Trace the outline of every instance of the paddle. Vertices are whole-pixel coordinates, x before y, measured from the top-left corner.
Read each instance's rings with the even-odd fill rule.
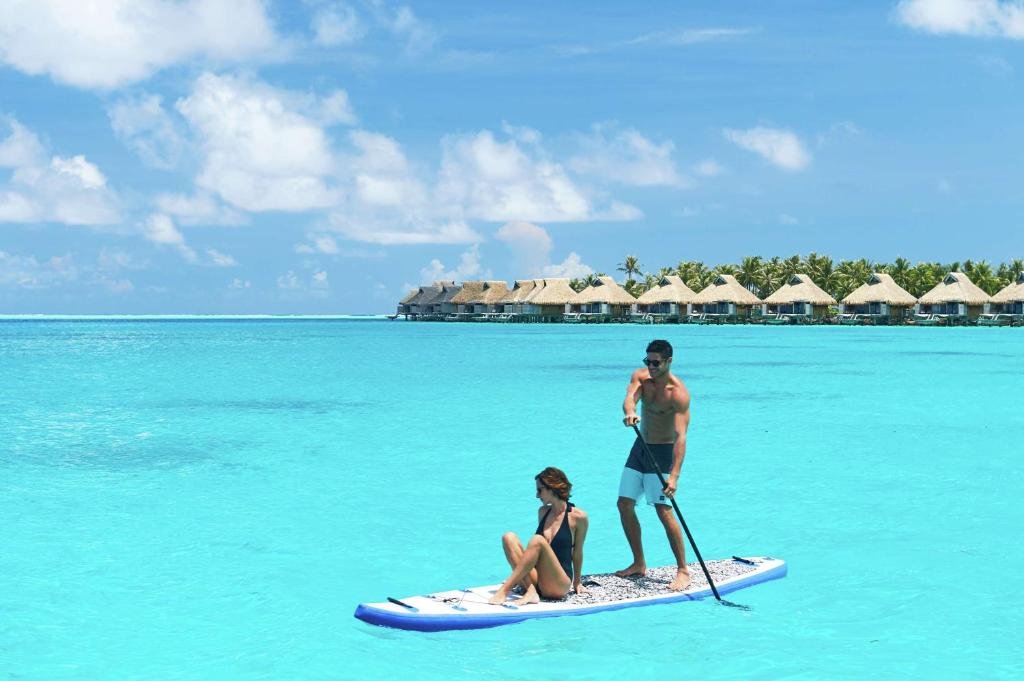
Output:
[[[746,606],[739,605],[722,599],[706,566],[684,519],[674,496],[669,498],[681,525],[707,579],[716,600],[725,605],[746,609]],[[635,423],[632,426],[648,457],[663,487],[668,484],[656,460]]]

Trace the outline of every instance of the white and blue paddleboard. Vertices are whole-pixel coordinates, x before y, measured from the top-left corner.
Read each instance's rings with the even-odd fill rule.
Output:
[[[515,623],[530,619],[587,614],[625,608],[702,599],[714,596],[698,563],[691,563],[689,569],[692,581],[686,590],[679,592],[669,590],[669,585],[676,573],[675,565],[650,569],[644,577],[619,578],[612,574],[589,575],[583,581],[588,593],[580,594],[572,593],[562,600],[543,600],[538,604],[515,605],[518,595],[512,593],[502,605],[490,605],[488,601],[500,585],[491,585],[400,598],[389,598],[383,602],[359,604],[354,614],[356,618],[372,624],[406,630],[433,631],[486,628]],[[761,556],[709,561],[705,562],[720,595],[785,576],[787,568],[784,560]]]

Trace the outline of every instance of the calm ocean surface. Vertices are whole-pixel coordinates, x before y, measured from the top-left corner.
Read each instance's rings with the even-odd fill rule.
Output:
[[[696,679],[1022,678],[1024,502],[1024,329],[954,328],[523,326],[362,321],[0,321],[0,678],[347,679],[351,678]],[[730,595],[746,612],[703,601],[525,623],[491,630],[426,634],[374,628],[351,617],[357,602],[498,581],[507,574],[498,539],[503,531],[531,532],[535,523],[533,475],[548,464],[564,468],[575,485],[574,500],[592,515],[584,572],[621,568],[630,560],[615,509],[618,477],[632,438],[619,419],[626,379],[657,335],[676,345],[675,369],[693,393],[693,416],[680,496],[682,510],[706,559],[760,553],[788,560],[789,577]],[[672,562],[667,544],[652,511],[642,513],[649,565]]]

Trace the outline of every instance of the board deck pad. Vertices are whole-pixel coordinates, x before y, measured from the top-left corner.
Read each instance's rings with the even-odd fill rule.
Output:
[[[583,581],[588,593],[580,594],[572,593],[560,600],[543,599],[540,603],[518,606],[514,603],[521,595],[517,589],[510,594],[503,605],[492,605],[487,602],[498,588],[498,584],[395,599],[383,602],[359,604],[354,616],[375,625],[422,631],[485,628],[520,622],[528,619],[586,614],[624,608],[714,597],[699,563],[690,563],[691,585],[682,592],[670,591],[669,586],[676,573],[675,565],[648,569],[646,576],[624,578],[609,574],[585,575]],[[756,556],[709,561],[705,562],[720,594],[727,593],[786,575],[786,563],[780,559]]]

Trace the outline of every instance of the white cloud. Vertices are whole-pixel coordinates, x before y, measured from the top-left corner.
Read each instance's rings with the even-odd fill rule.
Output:
[[[0,222],[58,222],[75,225],[109,225],[119,221],[118,197],[107,185],[106,178],[97,166],[80,154],[69,158],[54,155],[47,163],[44,149],[36,135],[13,119],[6,119],[11,132],[0,144],[0,165],[14,168],[9,181],[5,184],[0,183]]]
[[[0,118],[0,122],[5,123],[11,130],[10,135],[0,142],[0,167],[16,167],[40,165],[45,161],[45,151],[37,136],[31,131],[13,118]]]
[[[443,158],[437,195],[439,203],[459,207],[466,217],[495,221],[523,220],[549,222],[581,221],[594,219],[623,220],[635,219],[641,214],[637,208],[619,202],[612,202],[608,207],[598,208],[587,194],[571,180],[562,165],[548,160],[540,148],[531,148],[528,153],[514,140],[503,142],[496,139],[491,131],[486,130],[473,135],[448,136],[443,141]]]
[[[673,141],[667,140],[659,144],[651,141],[633,128],[620,129],[612,123],[594,125],[591,134],[580,138],[583,153],[570,159],[569,164],[572,169],[578,172],[597,176],[611,181],[633,186],[667,186],[681,188],[689,186],[689,181],[680,175],[672,158],[674,147]]]
[[[383,245],[461,244],[472,244],[481,242],[484,238],[463,221],[457,220],[442,222],[410,218],[397,222],[354,218],[337,212],[330,217],[330,226],[347,238],[352,240]]]
[[[55,156],[51,161],[51,168],[59,175],[76,184],[80,184],[84,189],[98,189],[106,186],[106,178],[95,165],[89,162],[81,154],[68,159]]]
[[[4,2],[0,17],[0,59],[11,67],[32,75],[48,74],[56,81],[84,88],[113,88],[145,79],[160,69],[197,57],[226,61],[250,59],[274,50],[277,39],[261,0],[105,0],[101,2],[69,2],[65,0],[33,0],[29,2]]]
[[[98,269],[105,272],[114,273],[123,270],[141,270],[149,267],[149,261],[145,259],[140,259],[135,255],[123,250],[115,249],[102,248],[97,258],[97,263]]]
[[[369,208],[407,208],[423,210],[428,193],[421,182],[411,173],[409,164],[398,143],[387,136],[360,130],[349,133],[350,140],[360,153],[352,162],[355,184],[354,198]]]
[[[715,177],[721,175],[723,171],[722,167],[718,162],[713,159],[705,159],[694,166],[693,171],[697,175],[705,177]]]
[[[779,215],[779,221],[781,224],[793,226],[799,224],[799,220],[793,216],[785,213]]]
[[[183,141],[177,125],[164,108],[160,96],[150,95],[137,98],[129,98],[118,101],[107,110],[115,134],[124,144],[137,153],[146,164],[159,169],[171,169],[177,165],[182,153]]]
[[[566,259],[562,263],[556,264],[548,265],[543,268],[542,273],[543,277],[579,278],[586,277],[595,271],[589,266],[582,262],[580,256],[575,252],[570,252]]]
[[[809,165],[811,158],[798,137],[792,131],[757,126],[746,130],[726,129],[722,132],[727,139],[738,146],[761,156],[777,167],[790,171],[802,170]]]
[[[214,249],[208,249],[206,253],[212,264],[219,267],[233,267],[238,266],[238,262],[230,255],[222,253]]]
[[[541,276],[544,267],[550,263],[550,255],[553,245],[552,239],[545,229],[535,224],[523,221],[515,221],[504,224],[496,233],[494,238],[505,243],[513,253],[513,261],[517,270],[517,276]]]
[[[312,21],[312,27],[314,34],[314,41],[318,44],[326,46],[341,46],[350,45],[360,40],[365,34],[365,28],[356,11],[351,7],[343,3],[337,2],[318,8],[314,15]]]
[[[642,35],[630,40],[628,44],[637,44],[650,43],[666,45],[687,45],[713,42],[717,42],[747,35],[755,31],[750,28],[720,28],[686,29],[654,32]]]
[[[438,39],[436,31],[428,24],[419,19],[409,6],[403,5],[392,11],[382,0],[377,0],[373,3],[377,11],[378,20],[397,37],[403,40],[406,54],[410,56],[420,56],[431,50]]]
[[[339,189],[328,186],[327,179],[336,169],[328,138],[321,127],[299,111],[303,97],[243,78],[206,74],[198,79],[191,95],[177,102],[177,108],[199,135],[204,156],[202,168],[196,182],[203,189],[213,192],[235,207],[250,211],[302,211],[332,206],[341,199]]]
[[[895,18],[897,22],[914,29],[933,34],[954,34],[987,37],[1002,37],[1014,39],[1024,39],[1024,4],[1017,2],[990,0],[902,0],[895,9]]]
[[[197,262],[198,258],[194,250],[187,245],[184,235],[179,231],[170,217],[164,214],[151,214],[142,225],[142,233],[145,238],[155,244],[171,246],[177,249],[188,262]]]
[[[325,125],[341,124],[346,125],[353,125],[357,123],[357,118],[346,91],[342,90],[336,90],[319,101],[319,121]]]
[[[31,256],[22,256],[0,251],[0,288],[39,290],[53,288],[78,279],[79,270],[70,255],[53,257],[43,261]]]
[[[133,292],[134,290],[134,286],[133,282],[127,279],[102,279],[100,280],[107,292],[117,295],[121,295]]]
[[[323,270],[315,270],[307,281],[302,278],[292,269],[277,278],[277,288],[286,299],[317,298],[324,298],[331,292],[327,272]]]
[[[246,224],[248,218],[243,214],[226,206],[208,193],[201,191],[191,196],[179,194],[160,194],[156,197],[155,202],[159,211],[175,217],[181,224],[193,226],[198,225],[225,225],[232,226]]]
[[[251,281],[238,278],[234,278],[229,285],[229,289],[238,290],[246,289],[251,288]]]
[[[491,275],[490,271],[482,269],[478,245],[475,245],[461,254],[459,263],[453,270],[448,270],[442,262],[436,258],[420,271],[422,283],[431,283],[435,281],[458,281],[468,279],[489,279]]]
[[[290,270],[286,273],[281,275],[277,278],[277,285],[278,289],[289,291],[299,290],[303,287],[298,277],[294,271]]]
[[[580,256],[572,251],[563,262],[555,264],[550,263],[550,255],[553,245],[550,235],[544,228],[534,224],[520,221],[507,223],[500,228],[495,235],[498,240],[505,242],[513,253],[518,278],[523,276],[536,277],[566,277],[573,278],[585,276],[592,273],[593,269],[581,262]]]

